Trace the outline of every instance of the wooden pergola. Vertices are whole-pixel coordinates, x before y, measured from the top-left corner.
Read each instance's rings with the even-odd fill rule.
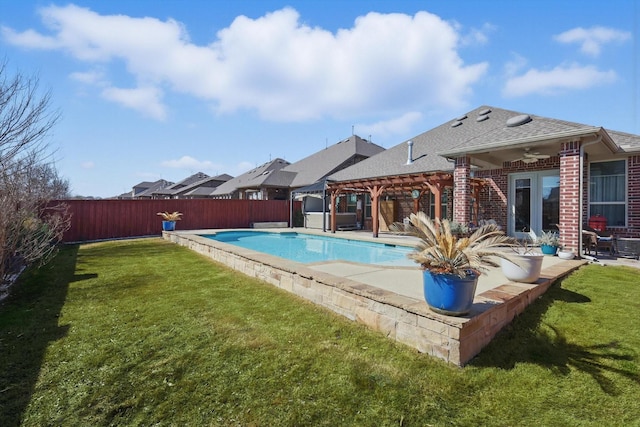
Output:
[[[417,213],[420,209],[420,200],[425,193],[433,193],[436,200],[441,200],[441,195],[445,188],[454,186],[454,177],[452,173],[444,172],[420,173],[370,178],[336,182],[327,182],[327,188],[331,196],[331,232],[335,233],[337,229],[336,212],[337,200],[341,195],[351,193],[369,193],[371,200],[373,237],[378,237],[379,231],[379,205],[380,197],[384,194],[405,195],[413,193],[413,212]],[[486,180],[478,178],[470,178],[471,195],[473,199],[473,222],[477,223],[478,203],[479,192]],[[436,218],[442,218],[441,203],[435,203],[435,214]]]

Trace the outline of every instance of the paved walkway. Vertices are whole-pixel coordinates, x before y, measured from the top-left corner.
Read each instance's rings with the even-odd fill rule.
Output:
[[[393,267],[358,264],[343,262],[326,262],[308,265],[309,268],[336,276],[343,277],[372,286],[383,289],[402,295],[418,299],[423,299],[423,285],[422,270],[418,267]],[[491,268],[479,277],[476,293],[477,295],[510,282],[502,273],[501,268]],[[558,257],[544,256],[542,270],[564,261]]]
[[[412,267],[394,267],[358,264],[346,262],[323,262],[307,266],[314,270],[349,279],[406,296],[418,299],[423,299],[422,278],[422,272],[418,266]],[[386,233],[381,233],[378,238],[373,238],[371,232],[357,231],[345,231],[334,234],[332,236],[400,245],[410,245],[417,240],[412,237]],[[486,273],[480,276],[476,291],[476,295],[510,282],[502,273],[501,268],[489,268]],[[625,265],[640,268],[640,261],[630,259],[607,256],[598,258],[598,265]],[[542,271],[548,268],[565,261],[555,256],[544,256]],[[332,235],[319,230],[303,229],[305,233]]]

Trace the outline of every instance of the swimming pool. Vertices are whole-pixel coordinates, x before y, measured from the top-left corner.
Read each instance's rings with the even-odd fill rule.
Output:
[[[401,266],[416,266],[414,262],[407,258],[407,254],[414,248],[388,244],[313,235],[294,232],[287,232],[283,233],[258,231],[223,231],[215,234],[202,236],[214,240],[273,255],[306,264],[316,262],[341,260],[367,264]]]

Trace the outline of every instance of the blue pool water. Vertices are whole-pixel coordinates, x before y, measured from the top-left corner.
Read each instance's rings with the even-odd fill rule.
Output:
[[[342,260],[368,264],[403,266],[416,266],[414,262],[407,258],[407,254],[414,249],[408,247],[391,245],[330,237],[311,235],[293,232],[289,233],[278,233],[255,231],[224,231],[211,235],[203,236],[214,240],[273,255],[302,263],[310,263],[334,260]]]

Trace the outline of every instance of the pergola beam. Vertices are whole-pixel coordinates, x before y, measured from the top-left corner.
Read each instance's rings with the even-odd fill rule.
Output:
[[[435,211],[436,217],[441,218],[442,214],[440,201],[442,192],[446,187],[454,187],[454,177],[452,173],[446,172],[435,172],[433,173],[424,173],[388,176],[337,182],[327,182],[328,188],[331,192],[331,226],[332,232],[336,232],[335,221],[336,203],[338,195],[346,193],[369,193],[372,201],[372,220],[373,236],[378,238],[379,228],[379,199],[384,193],[391,194],[406,194],[419,189],[421,198],[426,191],[432,192],[436,198]],[[474,213],[477,217],[477,203],[479,190],[486,181],[479,178],[470,178],[470,190],[476,201]],[[414,209],[416,213],[419,208],[419,202],[417,198],[414,202]]]

